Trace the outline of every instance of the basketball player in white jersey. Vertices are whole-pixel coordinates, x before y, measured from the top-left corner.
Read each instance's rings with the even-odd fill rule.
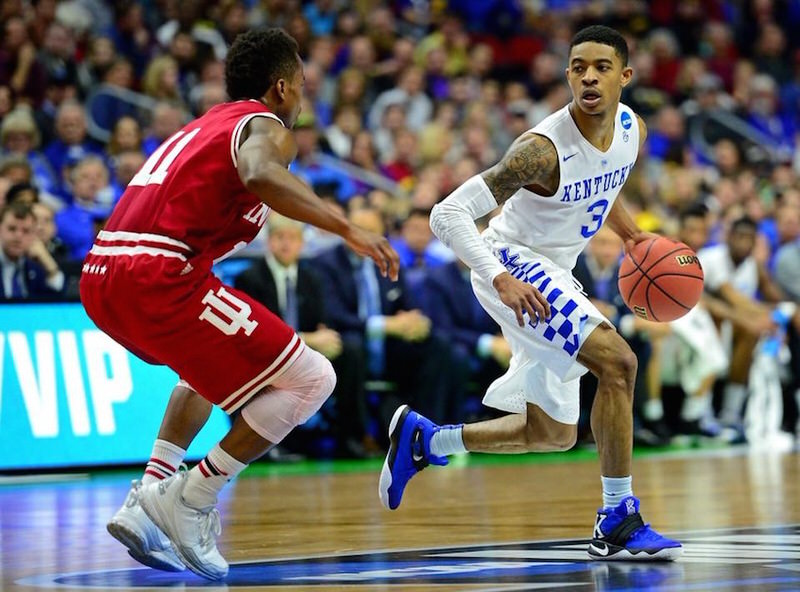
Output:
[[[480,302],[501,327],[514,352],[508,372],[489,387],[483,403],[511,413],[501,418],[473,424],[439,426],[403,405],[396,411],[389,428],[391,445],[380,478],[379,492],[382,503],[392,510],[399,506],[407,481],[428,464],[447,465],[447,455],[466,452],[513,453],[570,449],[576,441],[579,406],[579,379],[588,369],[598,378],[599,383],[590,421],[598,448],[602,473],[603,507],[598,511],[589,556],[601,560],[673,560],[681,554],[681,544],[662,536],[642,521],[638,499],[633,496],[631,478],[633,390],[638,360],[624,340],[575,283],[570,272],[586,243],[605,222],[624,240],[628,251],[638,242],[656,236],[640,230],[616,197],[635,163],[647,130],[644,124],[620,99],[622,88],[631,81],[627,44],[618,32],[600,25],[581,30],[572,40],[566,74],[574,98],[571,103],[516,139],[500,163],[467,181],[433,209],[430,223],[434,233],[471,267],[473,289]],[[474,222],[500,205],[504,207],[481,236]]]

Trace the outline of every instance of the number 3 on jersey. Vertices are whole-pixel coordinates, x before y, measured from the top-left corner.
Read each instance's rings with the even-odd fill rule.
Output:
[[[607,200],[601,199],[589,205],[586,212],[592,214],[591,222],[589,226],[585,225],[581,227],[581,233],[583,237],[588,238],[592,237],[599,229],[603,222],[605,214],[609,204]]]
[[[169,167],[178,155],[197,134],[201,128],[198,128],[187,134],[182,130],[172,136],[162,143],[148,159],[142,167],[131,180],[129,186],[145,186],[151,184],[156,184],[160,185],[164,182]],[[164,156],[168,149],[172,148],[169,152]]]

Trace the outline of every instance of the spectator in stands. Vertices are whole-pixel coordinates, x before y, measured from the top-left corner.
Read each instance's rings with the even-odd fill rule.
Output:
[[[222,103],[228,100],[224,85],[219,83],[211,82],[206,82],[194,88],[190,91],[189,98],[192,109],[195,116],[199,117],[203,115],[214,106]]]
[[[180,108],[168,102],[159,102],[152,111],[152,122],[150,128],[150,132],[145,138],[142,143],[142,148],[146,156],[150,156],[158,147],[162,142],[177,132],[184,124],[184,115]]]
[[[341,334],[343,340],[358,343],[365,353],[369,378],[388,380],[398,384],[397,397],[384,396],[380,412],[385,420],[389,418],[399,399],[421,406],[438,417],[443,417],[449,405],[448,349],[446,343],[431,334],[430,319],[409,304],[409,295],[402,272],[399,282],[393,283],[379,275],[369,260],[352,255],[342,244],[318,256],[315,263],[320,272],[325,288],[327,325]],[[379,212],[371,207],[350,212],[351,223],[374,232],[383,233],[383,222]]]
[[[415,133],[408,129],[402,128],[397,131],[394,138],[393,148],[382,168],[385,175],[394,181],[408,188],[413,185],[416,167],[419,161],[419,154],[417,148],[417,137]]]
[[[116,155],[112,162],[113,170],[113,179],[111,183],[114,204],[119,199],[127,186],[133,178],[136,173],[141,169],[145,162],[145,155],[140,151],[129,150],[120,153]]]
[[[334,108],[338,109],[346,105],[352,105],[357,107],[362,113],[365,107],[367,88],[367,79],[365,73],[354,68],[347,68],[341,72],[336,82],[336,92],[334,104]]]
[[[123,152],[134,151],[141,151],[142,145],[142,131],[138,121],[134,118],[130,116],[120,117],[115,124],[106,148],[106,153],[113,158]]]
[[[23,183],[33,183],[33,175],[31,167],[26,157],[19,155],[9,155],[0,160],[0,177],[6,179],[10,184]]]
[[[316,121],[313,114],[306,111],[301,113],[298,117],[294,127],[297,146],[297,156],[290,166],[291,172],[306,180],[312,187],[324,185],[331,187],[334,195],[339,202],[345,203],[356,194],[356,186],[352,179],[341,169],[334,167],[319,160],[319,133],[316,127]]]
[[[351,154],[353,142],[356,135],[362,131],[361,120],[361,115],[358,109],[353,106],[344,106],[338,110],[334,117],[333,123],[326,128],[324,133],[328,146],[333,154],[340,159],[349,159]]]
[[[89,155],[99,155],[103,152],[98,146],[88,138],[86,117],[83,107],[75,101],[69,101],[62,104],[57,112],[55,124],[57,138],[46,147],[44,153],[56,175],[62,191],[65,187],[65,166],[69,161],[76,162]]]
[[[103,80],[104,75],[112,65],[116,57],[116,50],[113,42],[108,36],[97,36],[90,40],[87,54],[82,62],[78,65],[77,72],[78,84],[83,98],[87,97],[91,90],[95,87]]]
[[[179,82],[178,62],[168,55],[155,57],[147,66],[142,81],[142,89],[146,95],[158,101],[164,101],[183,108],[185,106]]]
[[[109,186],[110,176],[104,160],[100,157],[89,155],[80,160],[70,173],[70,187],[73,199],[71,204],[56,214],[56,224],[59,238],[69,247],[71,260],[82,260],[88,252],[98,232],[109,215],[113,204],[113,192]]]
[[[19,16],[12,16],[5,21],[3,28],[4,33],[0,53],[0,84],[9,86],[14,92],[18,101],[26,103],[36,108],[42,102],[47,81],[46,71],[36,56],[36,48],[29,37],[25,20]]]
[[[17,202],[24,203],[28,205],[33,205],[39,201],[39,193],[36,187],[29,183],[18,183],[18,184],[11,185],[6,193],[6,204],[9,204]]]
[[[234,286],[256,299],[294,328],[309,347],[318,351],[331,361],[337,374],[337,384],[333,394],[337,417],[334,428],[340,455],[362,457],[366,453],[363,445],[367,422],[364,386],[365,374],[363,350],[360,343],[343,340],[338,332],[325,326],[325,317],[326,291],[311,264],[300,256],[304,248],[303,223],[273,213],[268,220],[269,234],[266,257],[255,261],[248,269],[236,277]]]
[[[773,78],[767,74],[758,74],[751,79],[747,107],[747,121],[769,139],[770,147],[777,152],[778,156],[786,161],[791,159],[795,145],[795,135],[797,131],[791,118],[779,111],[779,103],[778,88]]]
[[[390,242],[399,255],[401,267],[408,270],[419,268],[427,270],[439,267],[454,260],[452,252],[433,236],[430,227],[430,210],[415,208],[409,212],[407,217],[402,223],[400,236],[393,238]]]
[[[141,75],[152,53],[153,45],[153,36],[143,20],[143,7],[139,4],[128,0],[124,0],[114,5],[114,26],[110,28],[109,33],[117,50],[131,62],[137,75]],[[178,7],[195,4],[193,2],[179,2]]]
[[[61,267],[63,267],[63,263],[67,261],[69,255],[67,247],[56,234],[55,217],[55,211],[48,205],[41,202],[34,202],[30,204],[36,220],[35,232],[37,237],[41,240],[47,250]]]
[[[402,104],[405,109],[407,126],[412,130],[416,131],[422,128],[431,118],[433,114],[433,104],[430,98],[424,93],[424,72],[420,67],[412,66],[402,72],[397,87],[384,92],[379,95],[370,110],[368,116],[368,125],[370,129],[376,130],[383,120],[385,111],[389,105]]]
[[[660,421],[664,414],[663,398],[670,400],[676,398],[683,402],[669,422],[674,432],[681,435],[719,438],[731,441],[739,437],[736,432],[723,432],[713,416],[711,400],[713,384],[728,370],[728,357],[720,334],[708,309],[708,302],[714,297],[706,296],[690,311],[682,317],[669,323],[653,323],[636,319],[637,329],[648,336],[652,349],[651,362],[648,366],[648,387],[651,396],[644,409],[647,419]],[[708,237],[708,211],[705,206],[698,204],[685,209],[680,214],[680,229],[677,238],[697,252],[706,244]]]
[[[55,79],[66,85],[77,86],[77,67],[75,63],[75,40],[71,30],[58,22],[54,22],[47,27],[42,48],[38,55],[39,60],[43,67],[50,81]]]
[[[773,329],[770,319],[770,308],[758,301],[759,293],[771,301],[779,301],[783,296],[778,287],[772,282],[763,266],[752,256],[756,241],[757,225],[752,219],[744,217],[733,221],[726,243],[701,249],[698,253],[705,275],[705,288],[710,294],[723,302],[728,308],[722,311],[719,306],[711,306],[711,312],[717,317],[733,322],[733,346],[729,373],[724,395],[723,406],[720,419],[724,425],[741,426],[743,407],[746,398],[749,373],[754,349],[759,337]]]
[[[451,260],[425,276],[423,287],[423,311],[431,320],[434,332],[451,345],[451,367],[454,380],[453,390],[456,394],[455,402],[460,403],[465,399],[470,383],[476,386],[475,393],[483,393],[490,384],[507,370],[511,356],[510,346],[500,333],[499,328],[475,298],[470,282],[469,269],[459,260]],[[483,414],[479,404],[460,405],[454,413],[454,422],[475,419]]]
[[[55,173],[48,160],[38,149],[40,142],[40,135],[31,111],[26,106],[19,106],[4,117],[0,126],[0,143],[3,155],[16,155],[24,157],[28,162],[31,168],[34,181],[41,190],[52,194],[56,192],[59,185]]]
[[[30,205],[21,202],[3,206],[0,210],[0,275],[3,300],[45,300],[59,298],[64,287],[64,275],[42,241],[36,236],[36,221]]]

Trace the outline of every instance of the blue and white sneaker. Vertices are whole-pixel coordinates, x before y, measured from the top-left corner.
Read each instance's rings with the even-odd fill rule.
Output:
[[[395,411],[389,426],[390,446],[381,472],[379,484],[379,497],[384,507],[393,510],[399,506],[406,485],[413,476],[430,464],[443,466],[449,464],[446,457],[431,455],[430,450],[430,442],[433,435],[441,428],[423,416],[415,412],[407,405],[402,405]]]
[[[593,538],[588,548],[590,559],[608,561],[614,560],[661,561],[671,561],[677,559],[682,553],[682,547],[680,543],[659,534],[643,521],[639,511],[640,502],[636,497],[630,496],[625,498],[614,508],[598,509]]]

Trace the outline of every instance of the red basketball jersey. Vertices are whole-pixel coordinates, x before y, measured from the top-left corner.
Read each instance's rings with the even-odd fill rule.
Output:
[[[104,236],[111,232],[127,232],[165,236],[188,245],[192,252],[192,265],[196,268],[210,268],[213,261],[222,258],[253,240],[267,219],[269,208],[259,198],[247,191],[237,173],[238,146],[244,126],[254,117],[266,117],[281,120],[257,100],[243,100],[217,105],[201,117],[193,121],[161,144],[131,181],[113,212],[97,242],[102,245]]]

